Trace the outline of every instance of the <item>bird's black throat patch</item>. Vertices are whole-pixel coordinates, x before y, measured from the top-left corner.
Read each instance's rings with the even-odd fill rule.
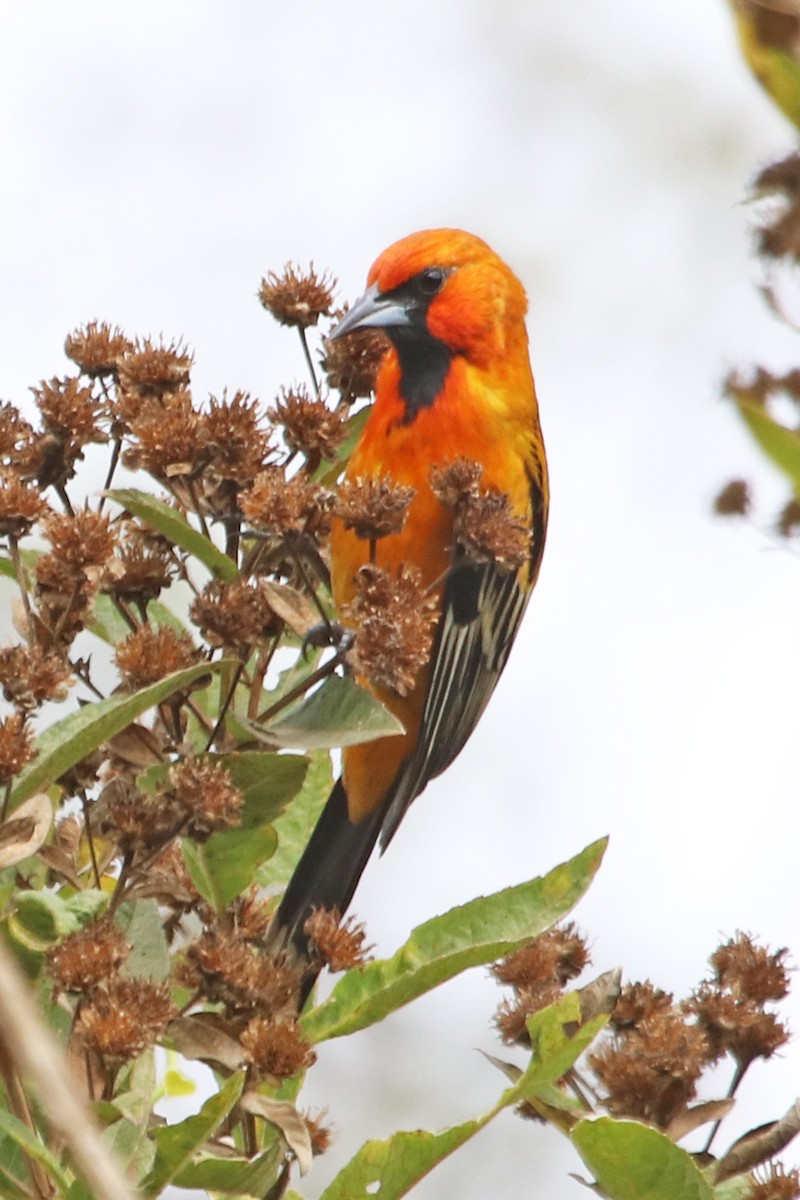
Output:
[[[397,351],[400,368],[400,393],[406,407],[405,423],[411,423],[421,409],[430,407],[443,388],[454,354],[445,344],[432,336],[425,327],[414,326],[396,327],[387,331]]]

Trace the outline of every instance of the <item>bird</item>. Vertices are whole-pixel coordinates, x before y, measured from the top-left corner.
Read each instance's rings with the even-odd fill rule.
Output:
[[[378,840],[385,851],[413,800],[456,758],[474,729],[503,670],[539,572],[547,528],[549,480],[525,322],[528,301],[523,286],[505,262],[481,239],[458,228],[418,231],[394,243],[379,256],[368,273],[367,288],[330,333],[334,340],[364,329],[381,330],[389,343],[377,371],[372,407],[345,470],[346,481],[383,480],[413,489],[402,529],[369,544],[341,520],[334,520],[331,538],[332,594],[339,614],[353,601],[358,570],[371,560],[388,573],[412,563],[435,601],[435,625],[429,658],[404,693],[359,680],[400,720],[405,733],[344,748],[342,769],[275,913],[266,944],[301,963],[301,1005],[305,1002],[321,969],[304,926],[315,909],[335,910],[343,918]],[[434,489],[431,472],[461,461],[480,466],[480,487],[502,497],[524,538],[523,562],[511,570],[496,561],[470,561],[458,544],[453,510]]]

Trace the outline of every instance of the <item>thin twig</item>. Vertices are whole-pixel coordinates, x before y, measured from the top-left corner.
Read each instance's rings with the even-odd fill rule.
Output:
[[[321,394],[320,385],[318,381],[306,338],[306,333],[304,328],[298,327],[302,348],[309,371],[317,400],[321,400]]]
[[[205,748],[205,752],[208,752],[215,741],[224,721],[245,667],[245,661],[240,661],[237,665],[218,717],[212,731],[209,735]]]

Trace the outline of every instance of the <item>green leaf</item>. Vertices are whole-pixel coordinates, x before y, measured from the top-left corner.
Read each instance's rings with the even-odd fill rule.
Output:
[[[752,0],[730,0],[736,24],[743,56],[755,77],[777,106],[796,127],[800,127],[800,64],[797,59],[796,25],[793,8],[768,5]],[[773,15],[773,21],[764,20],[765,13]],[[780,11],[784,21],[774,20]]]
[[[50,1151],[21,1120],[0,1106],[0,1131],[21,1148],[30,1158],[39,1163],[49,1172],[53,1180],[64,1194],[69,1187],[69,1180],[55,1156]]]
[[[265,726],[250,724],[254,732],[261,732],[278,746],[310,749],[330,749],[366,742],[387,736],[403,734],[403,725],[372,695],[349,678],[332,675],[307,699],[284,716]]]
[[[237,1102],[243,1089],[245,1078],[243,1071],[231,1077],[202,1107],[199,1113],[177,1124],[163,1127],[155,1131],[156,1157],[154,1165],[142,1186],[145,1196],[155,1197],[185,1169],[195,1153],[200,1151],[211,1136],[216,1133]]]
[[[224,1159],[210,1155],[199,1156],[197,1161],[188,1165],[175,1179],[176,1187],[204,1189],[211,1192],[229,1194],[236,1197],[265,1196],[277,1178],[282,1161],[282,1149],[276,1140],[275,1145],[254,1159]]]
[[[183,838],[181,845],[183,856],[192,881],[207,901],[219,912],[225,909],[231,901],[254,881],[256,869],[274,854],[278,841],[274,826],[267,824],[253,829],[237,829],[214,834],[203,844]]]
[[[112,598],[106,594],[98,594],[94,601],[91,620],[88,625],[89,630],[104,641],[112,645],[116,645],[127,638],[132,632],[130,627],[122,616]],[[150,600],[147,606],[148,625],[157,629],[170,628],[179,634],[185,632],[186,627],[167,605],[157,600]]]
[[[82,928],[109,900],[104,893],[94,889],[88,889],[80,894],[81,904],[74,904],[76,897],[65,897],[55,892],[43,891],[21,891],[16,898],[14,908],[8,919],[8,929],[12,938],[27,949],[41,954],[61,938]]]
[[[797,494],[800,494],[800,434],[796,431],[785,427],[771,417],[763,407],[743,397],[736,397],[734,401],[738,410],[759,446],[777,467],[789,477]]]
[[[192,527],[186,518],[172,505],[146,492],[131,488],[113,490],[106,494],[120,506],[146,522],[170,541],[205,565],[215,578],[232,583],[239,577],[238,565],[204,535]]]
[[[202,663],[171,674],[156,683],[131,694],[121,693],[104,700],[88,704],[48,727],[36,741],[38,756],[20,775],[11,796],[13,808],[31,795],[46,788],[78,762],[128,726],[143,713],[204,675],[219,669],[221,660],[215,663]]]
[[[607,1117],[578,1122],[571,1134],[572,1141],[603,1194],[611,1200],[713,1200],[713,1190],[689,1154],[657,1130],[633,1121],[617,1121]]]
[[[565,1075],[608,1022],[609,1014],[604,1013],[584,1023],[581,1016],[580,996],[577,991],[567,993],[558,1000],[530,1017],[527,1024],[533,1050],[531,1062],[517,1085],[526,1097],[536,1096],[550,1102],[549,1085]]]
[[[153,897],[138,900],[123,901],[114,920],[133,949],[119,971],[126,978],[148,978],[160,981],[166,980],[170,973],[170,963],[167,942],[157,902]]]
[[[483,965],[511,953],[553,925],[573,907],[587,889],[601,861],[607,839],[602,839],[543,877],[472,901],[418,927],[392,958],[376,961],[349,972],[335,987],[328,1000],[302,1017],[303,1030],[312,1043],[343,1035],[376,1023],[393,1011],[470,967]]]
[[[367,1141],[322,1194],[319,1200],[366,1200],[377,1195],[383,1200],[396,1200],[405,1195],[440,1162],[469,1140],[495,1115],[494,1111],[482,1119],[468,1121],[435,1134],[424,1131],[400,1132],[385,1140]]]
[[[260,885],[274,888],[286,885],[308,840],[331,790],[333,782],[330,757],[328,752],[312,752],[309,768],[301,791],[274,824],[278,837],[278,848],[266,867],[259,871],[257,878]]]

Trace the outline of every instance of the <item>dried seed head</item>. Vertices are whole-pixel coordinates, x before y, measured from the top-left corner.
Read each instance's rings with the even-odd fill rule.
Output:
[[[121,600],[145,606],[148,602],[158,597],[161,591],[169,587],[176,572],[174,558],[165,546],[155,543],[136,527],[131,526],[116,558],[110,561],[104,574],[100,589]]]
[[[36,755],[32,745],[32,735],[27,726],[25,716],[20,713],[15,713],[0,722],[0,785],[7,785]]]
[[[759,1004],[783,999],[789,992],[789,971],[785,962],[789,951],[784,947],[771,954],[768,948],[758,945],[749,934],[738,932],[736,936],[718,947],[711,956],[710,961],[717,983],[739,997],[751,1000]]]
[[[525,521],[513,511],[508,495],[492,489],[483,489],[478,485],[483,468],[472,460],[460,458],[445,466],[436,466],[431,469],[430,482],[435,495],[454,512],[454,538],[457,549],[471,561],[477,563],[490,562],[503,571],[516,571],[529,560],[531,549],[531,532]]]
[[[394,483],[388,476],[363,479],[344,480],[339,489],[334,508],[335,515],[342,521],[346,529],[352,529],[358,538],[373,541],[400,532],[404,526],[410,504],[415,493],[413,488]]]
[[[207,760],[185,759],[169,769],[169,786],[188,815],[187,836],[198,841],[205,841],[213,832],[237,827],[240,822],[244,800],[242,792],[232,785],[229,772],[221,765]]]
[[[259,418],[257,402],[246,392],[236,391],[230,399],[225,392],[221,398],[210,396],[208,411],[201,415],[201,430],[203,439],[210,456],[209,473],[219,480],[230,481],[242,486],[250,483],[264,466],[271,453],[271,428]]]
[[[392,576],[374,564],[367,564],[358,571],[355,581],[356,589],[355,596],[343,613],[346,620],[356,627],[356,636],[349,658],[353,666],[376,687],[406,695],[416,684],[419,673],[429,660],[434,630],[438,617],[436,597],[427,593],[423,585],[421,572],[411,564],[401,564],[396,575]]]
[[[82,1007],[75,1024],[75,1032],[88,1048],[114,1062],[128,1061],[136,1057],[158,1040],[177,1011],[170,998],[168,985],[150,980],[114,978],[109,980],[95,990],[90,1001]]]
[[[141,397],[150,396],[162,396],[167,393],[179,392],[188,386],[193,358],[188,349],[180,342],[154,344],[149,338],[135,341],[133,347],[117,362],[121,391]]]
[[[312,1153],[315,1157],[322,1155],[329,1149],[333,1139],[332,1127],[323,1120],[327,1113],[323,1110],[314,1115],[307,1109],[302,1115],[307,1127],[311,1141]]]
[[[317,275],[312,262],[308,270],[304,272],[294,264],[288,263],[280,275],[271,271],[262,279],[258,294],[261,305],[281,324],[305,329],[317,324],[320,316],[329,315],[332,309],[333,291],[337,282],[326,274]]]
[[[790,1039],[787,1028],[773,1013],[762,1009],[754,1001],[738,998],[728,992],[717,990],[712,984],[701,984],[685,1005],[686,1011],[696,1015],[706,1035],[709,1047],[709,1061],[713,1062],[729,1053],[740,1066],[746,1066],[757,1058],[769,1058]]]
[[[324,339],[324,357],[321,363],[330,389],[340,393],[343,404],[348,405],[360,398],[368,398],[374,390],[378,370],[390,344],[388,338],[382,331],[374,329],[356,330],[345,338],[334,340]]]
[[[249,583],[243,580],[230,583],[213,582],[207,585],[202,594],[195,598],[190,610],[191,619],[198,626],[209,645],[232,650],[242,656],[248,655],[256,643],[278,635],[284,624],[272,608],[267,588],[259,581]]]
[[[93,379],[106,376],[116,376],[119,360],[125,355],[134,352],[134,344],[126,338],[120,329],[103,322],[92,321],[78,328],[66,337],[64,349],[66,356],[76,363],[83,375]]]
[[[123,452],[123,463],[134,470],[144,469],[160,480],[167,481],[182,477],[194,477],[206,466],[210,458],[210,451],[206,444],[202,418],[193,406],[189,391],[171,393],[159,400],[147,399],[141,405],[137,414],[129,419],[131,446]]]
[[[561,985],[552,980],[548,982],[544,981],[529,988],[519,988],[512,1000],[505,1000],[499,1006],[494,1019],[494,1023],[504,1043],[530,1047],[530,1039],[527,1027],[528,1018],[558,1000],[562,993]]]
[[[800,1196],[800,1171],[796,1168],[787,1170],[781,1162],[771,1164],[761,1172],[755,1172],[747,1195],[746,1200],[798,1200]]]
[[[240,505],[245,518],[254,529],[279,539],[295,534],[304,533],[314,536],[324,536],[329,528],[333,494],[323,488],[309,482],[299,474],[287,479],[281,469],[271,466],[258,475],[249,489],[240,494]]]
[[[51,545],[53,555],[61,565],[77,579],[93,581],[97,576],[91,572],[90,568],[103,566],[116,550],[116,535],[107,516],[97,512],[86,510],[73,515],[61,514],[51,514],[42,523],[42,528]],[[37,563],[36,575],[40,576]]]
[[[179,633],[167,626],[157,629],[145,624],[130,635],[115,648],[115,662],[125,685],[132,692],[154,683],[172,673],[189,667],[200,661],[202,654],[195,648],[189,633]]]
[[[689,1021],[686,1014],[679,1009],[659,1006],[633,1026],[624,1030],[589,1054],[589,1064],[606,1090],[604,1102],[612,1115],[642,1120],[663,1128],[694,1099],[698,1079],[709,1059],[709,1048],[705,1031],[698,1025]]]
[[[0,465],[10,468],[24,479],[31,479],[35,473],[35,464],[38,459],[35,449],[35,442],[39,436],[14,405],[6,402],[0,404]]]
[[[747,514],[751,507],[750,487],[746,480],[736,479],[727,483],[714,499],[713,508],[716,514],[722,516],[743,516]]]
[[[89,992],[116,973],[132,949],[125,939],[119,928],[105,917],[92,922],[84,929],[66,936],[60,943],[49,951],[47,956],[48,968],[58,990],[72,992]]]
[[[68,665],[62,657],[55,652],[43,650],[37,646],[17,645],[0,649],[0,681],[5,699],[17,707],[26,711],[33,710],[45,701],[61,701],[66,698],[72,678]]]
[[[299,386],[291,390],[283,389],[270,415],[275,422],[283,427],[283,438],[290,451],[302,453],[308,460],[318,463],[322,458],[333,459],[346,434],[346,428],[343,417],[338,411],[330,409],[322,400],[310,397],[306,388]]]
[[[669,1010],[674,1006],[674,996],[656,987],[649,981],[623,985],[609,1022],[616,1031],[621,1032],[638,1026],[646,1019]]]
[[[277,961],[262,954],[238,933],[212,927],[187,947],[185,958],[180,969],[181,982],[200,991],[211,1002],[223,1002],[233,1013],[253,1010],[272,1016],[295,1008],[300,981],[299,969],[284,961]]]
[[[241,1034],[241,1043],[246,1059],[255,1069],[259,1075],[278,1080],[290,1077],[312,1065],[316,1059],[316,1055],[309,1043],[305,1040],[296,1021],[268,1019],[262,1016],[254,1016]]]
[[[24,482],[13,470],[0,467],[0,535],[19,539],[28,533],[33,525],[50,511],[46,502],[37,488]]]
[[[104,403],[94,396],[92,386],[83,384],[79,378],[54,378],[31,389],[41,415],[44,433],[57,443],[58,457],[51,448],[52,462],[47,465],[46,475],[53,476],[56,456],[63,465],[57,474],[60,479],[70,478],[74,474],[75,464],[86,444],[106,442],[107,436],[98,423],[105,416]],[[44,480],[40,465],[39,476],[42,482],[56,482],[55,478]]]
[[[500,982],[518,988],[529,988],[544,983],[554,982],[561,986],[580,975],[591,960],[585,940],[578,932],[574,924],[570,922],[563,926],[557,926],[541,935],[513,954],[495,964],[491,971]]]
[[[345,971],[368,962],[370,948],[364,945],[366,934],[365,927],[352,916],[342,922],[340,913],[336,909],[330,910],[317,908],[305,922],[304,929],[321,961],[332,972]]]

